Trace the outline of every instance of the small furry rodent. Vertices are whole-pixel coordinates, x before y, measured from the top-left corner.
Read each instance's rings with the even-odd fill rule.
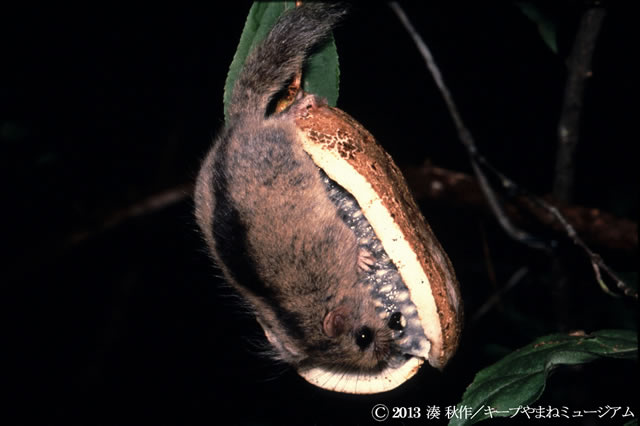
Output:
[[[202,165],[195,190],[196,217],[214,260],[223,272],[226,279],[249,303],[273,348],[276,357],[294,366],[303,377],[319,386],[347,392],[368,393],[390,389],[413,375],[422,361],[406,362],[411,358],[428,359],[432,348],[431,362],[439,367],[450,357],[449,348],[457,346],[457,284],[448,260],[426,224],[424,231],[435,258],[444,265],[443,278],[423,276],[416,285],[425,296],[413,296],[404,284],[396,267],[352,195],[324,173],[303,148],[296,126],[296,117],[304,116],[306,111],[323,110],[325,102],[313,95],[301,94],[283,112],[271,112],[274,99],[301,70],[310,51],[321,44],[346,11],[339,6],[310,2],[284,13],[262,43],[250,53],[234,86],[226,125]],[[353,379],[354,384],[327,387],[317,376],[326,372],[344,381]],[[419,265],[427,257],[409,252],[411,258],[398,264]],[[453,297],[455,309],[443,314],[441,308]],[[356,386],[367,381],[379,383],[361,391]],[[392,369],[403,376],[399,379],[389,379]],[[430,283],[434,278],[439,289],[432,294]],[[419,213],[411,215],[424,221]],[[418,212],[413,202],[411,212]],[[427,328],[433,337],[428,339]]]
[[[317,3],[303,5],[284,14],[262,44],[249,56],[235,85],[229,110],[229,122],[202,166],[196,188],[196,216],[215,259],[227,278],[252,305],[259,321],[281,359],[295,365],[302,363],[340,365],[347,368],[370,369],[380,368],[391,348],[391,331],[378,315],[367,290],[359,282],[361,270],[357,263],[367,261],[368,257],[359,251],[355,235],[340,218],[321,179],[321,173],[295,139],[292,111],[318,99],[308,96],[298,100],[284,112],[266,116],[270,101],[301,68],[309,50],[327,37],[333,26],[344,13],[342,9]]]

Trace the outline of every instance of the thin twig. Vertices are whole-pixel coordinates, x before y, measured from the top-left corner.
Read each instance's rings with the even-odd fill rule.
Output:
[[[464,209],[474,214],[493,215],[487,204],[476,179],[471,175],[435,166],[426,161],[421,166],[404,165],[402,171],[416,200],[430,199],[458,209]],[[626,257],[635,256],[638,249],[638,226],[636,222],[596,209],[575,205],[560,205],[555,206],[587,244],[611,251]],[[517,189],[512,189],[514,196],[505,201],[504,207],[511,220],[521,227],[526,227],[534,218],[541,224],[566,235],[566,228],[553,216],[533,202],[529,194],[516,194]]]
[[[627,296],[638,299],[638,292],[623,281],[618,276],[602,259],[598,254],[593,252],[587,245],[578,235],[573,228],[559,211],[556,207],[550,205],[543,200],[533,196],[533,201],[540,207],[544,209],[548,212],[560,222],[566,231],[567,235],[574,243],[584,250],[590,260],[595,272],[596,278],[601,287],[609,294],[613,294],[608,288],[602,279],[600,269],[604,270],[615,282],[616,286]]]
[[[426,63],[443,97],[458,133],[459,138],[465,147],[470,157],[472,167],[484,194],[499,223],[511,238],[537,249],[549,250],[549,245],[513,225],[504,211],[497,197],[479,166],[478,162],[486,162],[478,153],[473,137],[463,122],[456,106],[429,49],[411,23],[401,7],[395,2],[390,2],[390,6],[403,24],[416,44]]]
[[[444,99],[457,130],[459,138],[470,156],[472,167],[484,194],[499,222],[508,234],[513,238],[532,247],[546,249],[548,245],[512,225],[499,204],[495,194],[489,185],[487,178],[480,169],[480,163],[497,176],[498,176],[503,187],[508,190],[528,194],[523,188],[517,185],[494,167],[480,154],[469,131],[463,122],[447,87],[429,49],[415,29],[402,9],[396,2],[391,2],[390,6],[412,38],[423,57]],[[577,235],[573,228],[560,213],[557,209],[538,197],[527,195],[537,204],[546,210],[562,224],[566,233],[578,246],[582,248],[589,257],[594,268],[598,270],[596,277],[601,284],[603,280],[599,276],[599,268],[605,271],[610,277],[616,281],[616,286],[623,291],[625,295],[638,299],[638,292],[625,283],[603,262],[599,255],[593,253]]]
[[[496,292],[475,312],[471,319],[471,324],[477,321],[493,308],[501,299],[505,294],[515,287],[518,283],[522,282],[523,278],[527,275],[528,271],[528,267],[521,267],[512,275],[506,285],[502,288]]]

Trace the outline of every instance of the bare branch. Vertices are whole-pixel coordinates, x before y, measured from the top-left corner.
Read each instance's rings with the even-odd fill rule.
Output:
[[[403,167],[402,171],[414,196],[419,200],[429,199],[459,209],[463,209],[488,216],[493,214],[481,193],[479,185],[474,177],[463,173],[439,167],[426,162],[420,166]],[[587,242],[599,248],[618,253],[628,258],[635,257],[638,247],[638,224],[628,219],[618,217],[598,209],[574,205],[561,204],[554,206],[571,226],[575,233],[579,234]],[[532,218],[556,231],[568,235],[565,226],[553,215],[530,200],[529,196],[515,196],[507,201],[504,206],[505,211],[512,221],[520,226],[530,226]],[[522,216],[523,209],[530,217]]]
[[[638,296],[638,292],[622,281],[614,271],[609,266],[605,264],[601,257],[590,249],[578,235],[573,228],[560,213],[557,208],[550,205],[539,198],[535,197],[533,200],[555,217],[563,225],[567,232],[567,234],[575,244],[582,248],[588,256],[594,269],[597,281],[600,285],[607,293],[612,294],[602,279],[599,268],[603,270],[614,280],[617,287],[624,292],[624,294],[637,300]]]
[[[568,74],[564,94],[562,110],[558,126],[558,143],[556,155],[555,176],[553,187],[553,195],[555,199],[566,202],[571,202],[575,176],[575,153],[578,145],[580,124],[586,80],[591,76],[591,64],[596,42],[606,11],[603,7],[591,7],[585,11],[581,18],[575,41],[567,61],[567,68]]]
[[[589,257],[595,269],[600,268],[616,281],[616,285],[623,290],[625,295],[638,299],[637,292],[618,278],[616,274],[603,262],[599,256],[591,251],[577,235],[573,228],[557,210],[543,200],[529,193],[517,185],[494,167],[479,154],[474,141],[469,131],[463,122],[447,87],[429,49],[415,29],[402,9],[395,1],[389,5],[396,14],[416,44],[426,63],[444,99],[457,130],[459,138],[470,156],[472,167],[484,194],[496,217],[503,228],[514,239],[535,248],[548,249],[548,245],[512,225],[498,202],[495,194],[491,188],[486,177],[479,168],[481,164],[487,168],[499,178],[502,185],[505,189],[514,190],[525,195],[535,203],[549,212],[561,223],[566,233],[576,244],[582,248]],[[596,276],[601,281],[598,270]]]
[[[396,14],[416,44],[426,63],[443,97],[458,133],[459,138],[469,154],[472,167],[484,194],[499,223],[507,233],[512,238],[533,248],[547,250],[551,249],[548,245],[526,232],[514,226],[508,218],[484,174],[479,166],[479,162],[485,162],[483,158],[479,155],[473,138],[470,132],[463,122],[456,106],[429,49],[411,23],[401,7],[395,1],[388,4]]]

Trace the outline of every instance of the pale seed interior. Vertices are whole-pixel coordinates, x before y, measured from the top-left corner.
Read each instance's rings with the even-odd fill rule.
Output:
[[[431,345],[420,356],[427,360],[431,357],[437,360],[442,348],[442,332],[438,312],[429,281],[416,255],[404,237],[402,230],[397,225],[373,188],[359,172],[335,151],[325,150],[309,141],[302,135],[303,148],[312,158],[315,164],[323,170],[327,175],[350,193],[358,202],[365,216],[374,230],[378,238],[382,243],[387,254],[391,257],[410,293],[411,300],[416,306],[424,332]]]
[[[356,394],[370,394],[388,391],[397,387],[416,374],[424,360],[417,357],[411,357],[403,364],[393,368],[389,367],[378,373],[372,374],[353,372],[347,372],[334,369],[326,369],[322,367],[317,367],[298,370],[298,372],[305,380],[314,385],[331,391]]]

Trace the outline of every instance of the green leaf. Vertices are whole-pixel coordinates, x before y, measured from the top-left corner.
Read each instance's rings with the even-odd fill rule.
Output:
[[[315,94],[325,98],[330,106],[335,106],[337,102],[339,91],[339,67],[337,50],[335,42],[332,37],[323,47],[311,56],[305,69],[303,75],[303,91]]]
[[[538,31],[544,42],[556,55],[558,52],[556,31],[556,23],[537,6],[530,2],[526,1],[519,1],[515,4],[521,11],[526,16],[537,25]]]
[[[469,407],[472,413],[478,413],[472,418],[451,418],[449,425],[470,425],[491,417],[484,411],[489,407],[495,410],[493,417],[506,417],[516,414],[513,410],[520,406],[526,406],[536,401],[543,393],[548,375],[556,366],[582,364],[604,357],[624,359],[637,359],[637,335],[635,331],[621,330],[603,330],[587,335],[578,335],[556,334],[543,337],[524,347],[508,355],[498,362],[480,371],[465,392],[458,407]]]
[[[227,112],[234,84],[244,64],[246,58],[253,48],[263,40],[278,18],[285,10],[295,7],[295,1],[283,1],[279,2],[254,2],[250,10],[237,48],[226,79],[223,98],[225,119],[228,119]],[[308,64],[303,75],[303,89],[307,92],[316,94],[327,99],[329,105],[335,106],[338,96],[339,74],[338,56],[335,43],[332,39],[309,58]]]
[[[228,105],[231,99],[232,90],[235,82],[250,51],[261,41],[265,38],[268,32],[281,14],[287,9],[295,6],[295,2],[254,2],[249,11],[241,37],[228,72],[225,84],[223,99],[225,119],[228,119],[227,113]]]

